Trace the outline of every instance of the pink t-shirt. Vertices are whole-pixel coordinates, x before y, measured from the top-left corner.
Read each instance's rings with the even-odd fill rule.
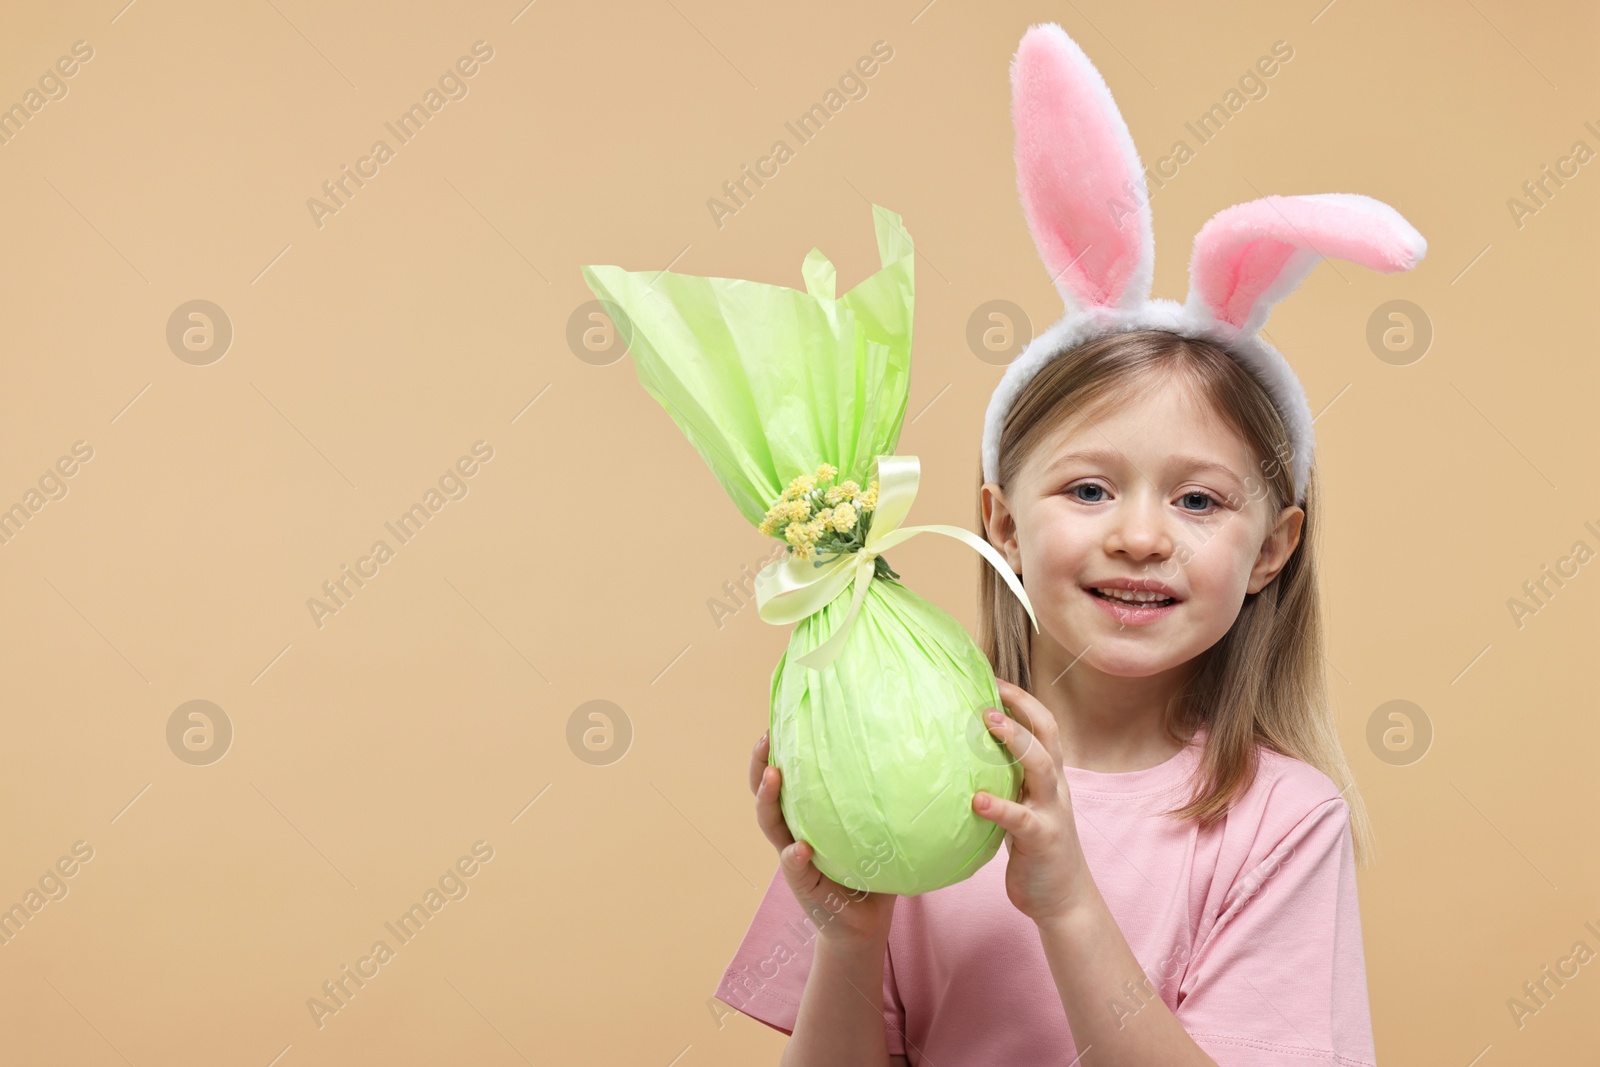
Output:
[[[1222,1067],[1279,1067],[1286,1062],[1343,1067],[1376,1067],[1347,806],[1334,782],[1309,764],[1262,749],[1259,775],[1225,818],[1206,833],[1158,813],[1187,800],[1187,777],[1200,758],[1204,726],[1187,748],[1160,765],[1122,774],[1066,767],[1082,848],[1101,893],[1154,990],[1193,1039]],[[1072,1063],[1078,1053],[1034,923],[1011,905],[1004,888],[1008,850],[1004,845],[986,866],[961,883],[895,902],[882,989],[888,1051],[934,1067],[988,1067],[1000,1063]],[[792,1033],[811,963],[815,929],[777,870],[749,928],[715,992],[717,999],[785,1033]],[[1132,1015],[1150,993],[1131,984],[1120,997],[1121,1011]]]

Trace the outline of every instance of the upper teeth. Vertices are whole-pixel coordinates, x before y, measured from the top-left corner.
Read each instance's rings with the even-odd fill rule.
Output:
[[[1158,593],[1097,587],[1096,591],[1106,596],[1136,602],[1148,602],[1169,599],[1166,595]]]

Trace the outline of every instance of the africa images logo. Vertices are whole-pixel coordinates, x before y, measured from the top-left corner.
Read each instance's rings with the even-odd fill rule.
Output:
[[[463,55],[424,92],[420,101],[412,104],[393,121],[385,121],[384,127],[394,139],[395,145],[382,138],[373,141],[368,154],[357,158],[353,170],[349,164],[341,164],[340,174],[322,184],[323,199],[314,196],[307,199],[306,205],[316,229],[323,229],[325,216],[337,215],[366,183],[379,175],[381,167],[396,157],[398,147],[410,143],[434,116],[438,115],[449,102],[464,100],[470,92],[469,82],[494,56],[494,48],[480,39],[471,48],[471,56]]]

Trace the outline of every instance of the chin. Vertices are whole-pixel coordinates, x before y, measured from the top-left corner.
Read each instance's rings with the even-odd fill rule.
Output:
[[[1091,650],[1082,661],[1101,673],[1114,677],[1141,678],[1160,674],[1181,665],[1185,661],[1165,655],[1155,656],[1136,654],[1120,654],[1116,652],[1107,652],[1103,655],[1097,655],[1098,650]]]
[[[1137,643],[1146,639],[1135,634],[1130,642],[1101,639],[1091,645],[1076,661],[1074,668],[1085,667],[1107,676],[1133,678],[1149,677],[1172,669],[1187,661],[1188,657],[1174,655],[1172,648],[1156,648],[1154,643],[1139,648]],[[1062,649],[1070,663],[1086,643],[1076,635],[1082,632],[1078,626],[1054,628],[1041,618],[1044,630]],[[1058,635],[1064,631],[1074,634],[1072,640],[1062,640]]]

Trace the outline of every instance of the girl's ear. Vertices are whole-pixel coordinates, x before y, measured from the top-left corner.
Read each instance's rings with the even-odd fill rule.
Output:
[[[1017,174],[1022,204],[1035,244],[1070,314],[1094,307],[1134,307],[1148,299],[1153,276],[1153,233],[1143,168],[1127,127],[1100,73],[1059,25],[1052,23],[1031,26],[1021,41],[1010,70]]]
[[[1247,584],[1247,593],[1257,593],[1272,581],[1287,563],[1299,543],[1305,516],[1304,509],[1290,504],[1281,510],[1266,538],[1251,571]]]
[[[1003,490],[995,482],[984,482],[980,489],[982,517],[986,535],[989,542],[1002,553],[1013,573],[1021,574],[1021,558],[1017,542],[1015,521],[1004,498]]]

